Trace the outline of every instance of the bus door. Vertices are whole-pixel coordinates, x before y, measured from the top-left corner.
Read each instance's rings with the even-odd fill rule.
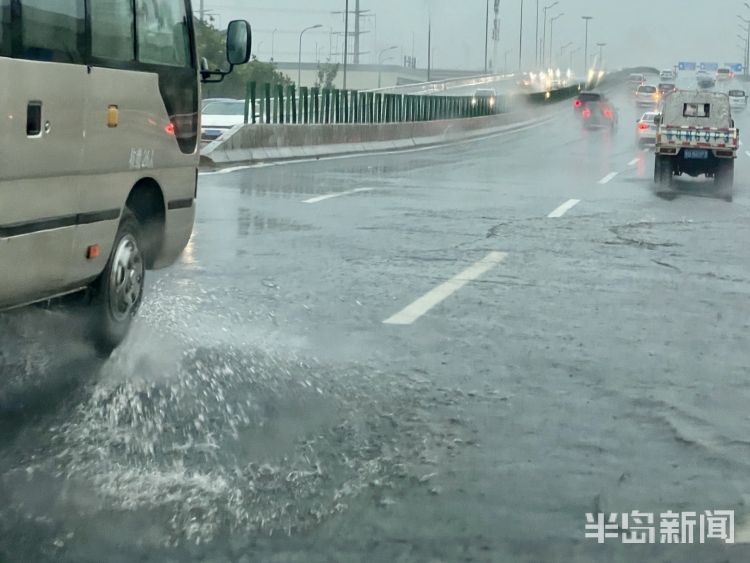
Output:
[[[78,200],[82,157],[86,66],[82,64],[85,26],[84,0],[16,0],[11,7],[9,0],[0,0],[0,13],[6,25],[0,26],[0,120],[0,255],[0,305],[9,301],[32,300],[51,291],[63,290],[78,281],[71,263],[76,224],[89,218],[79,215]]]

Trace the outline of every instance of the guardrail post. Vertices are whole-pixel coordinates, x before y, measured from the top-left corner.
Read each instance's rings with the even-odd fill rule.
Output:
[[[358,123],[358,99],[359,95],[357,90],[352,90],[350,95],[351,101],[351,123]]]
[[[370,92],[371,93],[367,93],[367,104],[366,119],[366,123],[374,123],[375,109],[374,110],[375,105],[374,100],[374,94]]]
[[[251,122],[249,121],[252,119],[252,123],[255,123],[255,91],[256,83],[248,80],[245,93],[245,125]],[[250,112],[252,111],[252,117],[251,119]]]
[[[289,105],[291,106],[290,119],[290,123],[297,125],[298,121],[297,102],[295,85],[291,85],[288,87],[288,91]]]
[[[299,111],[300,123],[309,124],[309,91],[308,87],[300,87],[299,94]]]
[[[324,102],[324,124],[330,124],[331,120],[331,90],[327,88],[323,90]]]
[[[311,100],[312,110],[311,123],[318,124],[319,122],[319,92],[318,88],[311,88]]]
[[[272,121],[271,108],[272,110],[271,101],[271,83],[264,83],[264,102],[265,122],[269,125]]]
[[[277,83],[276,88],[276,106],[277,124],[284,124],[284,110],[283,103],[284,105],[283,89],[283,85]]]

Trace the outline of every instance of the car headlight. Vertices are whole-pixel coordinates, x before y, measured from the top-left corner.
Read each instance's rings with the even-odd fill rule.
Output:
[[[489,103],[490,107],[494,107],[495,103],[495,99],[493,98],[492,97],[489,101]]]
[[[472,106],[476,106],[477,104],[477,100],[476,98],[472,98],[471,102]]]

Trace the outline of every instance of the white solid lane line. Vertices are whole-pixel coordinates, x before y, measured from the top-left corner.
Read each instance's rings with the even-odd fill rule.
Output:
[[[607,184],[619,174],[619,172],[612,172],[600,180],[598,183],[602,185]]]
[[[577,199],[571,199],[566,202],[553,211],[548,215],[548,218],[558,218],[562,217],[575,206],[581,202]]]
[[[311,198],[302,202],[308,204],[313,204],[321,202],[327,200],[344,196],[351,195],[358,193],[375,191],[373,188],[358,188],[355,189],[337,193],[329,194],[324,195]]]
[[[492,252],[484,258],[454,277],[427,293],[399,312],[382,322],[392,325],[410,325],[446,299],[469,283],[475,280],[502,262],[508,255],[503,252]]]
[[[746,154],[749,158],[750,156],[750,151],[746,151]]]
[[[630,166],[633,166],[639,163],[640,159],[639,158],[635,158],[627,164]]]

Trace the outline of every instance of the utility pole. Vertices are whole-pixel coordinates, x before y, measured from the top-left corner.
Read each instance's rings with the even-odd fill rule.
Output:
[[[354,15],[355,17],[354,24],[355,28],[354,33],[354,57],[353,64],[360,64],[360,38],[361,34],[360,21],[361,15],[360,0],[355,0],[355,11]],[[348,0],[347,2],[347,22],[348,20]]]
[[[345,21],[344,44],[344,52],[343,75],[343,89],[346,90],[347,88],[347,77],[348,55],[349,26],[349,0],[345,0]]]

